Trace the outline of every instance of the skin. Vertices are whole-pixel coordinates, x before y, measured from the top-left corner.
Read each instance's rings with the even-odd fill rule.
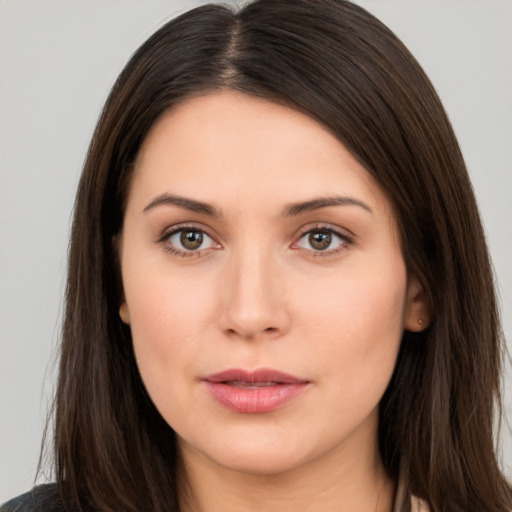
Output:
[[[131,328],[138,367],[148,391],[158,410],[176,433],[189,492],[182,494],[182,509],[198,511],[391,511],[395,484],[383,471],[377,445],[378,405],[393,372],[403,329],[420,330],[426,327],[428,314],[420,284],[406,272],[391,204],[380,186],[327,129],[307,116],[286,107],[235,92],[225,91],[188,99],[165,114],[151,130],[138,157],[128,197],[121,242],[121,265],[124,293],[119,315]],[[261,414],[242,414],[224,408],[206,389],[203,377],[230,368],[258,369],[263,367],[280,370],[309,381],[306,390],[277,410]],[[340,195],[361,202],[316,208],[293,215],[282,215],[291,204]],[[160,201],[164,193],[210,204],[220,215],[216,216]],[[205,232],[200,250],[187,250],[180,242],[181,233],[168,234],[180,228]],[[327,250],[311,244],[310,232],[324,233],[333,229]]]

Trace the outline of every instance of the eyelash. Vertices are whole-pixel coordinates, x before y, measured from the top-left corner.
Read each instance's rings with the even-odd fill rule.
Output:
[[[184,257],[199,257],[203,255],[204,251],[220,248],[220,244],[216,242],[214,237],[209,234],[204,228],[188,224],[183,224],[171,228],[164,231],[155,242],[161,244],[168,253],[175,256]],[[354,243],[353,238],[329,225],[319,224],[312,227],[303,228],[295,242],[291,245],[292,249],[306,251],[313,257],[325,257],[334,256],[347,249]],[[193,250],[182,250],[178,249],[169,243],[170,238],[179,233],[187,231],[201,233],[211,239],[217,247],[209,247],[205,249]],[[319,250],[307,249],[298,246],[299,242],[307,235],[315,232],[333,235],[340,240],[339,246],[334,249]]]
[[[156,241],[156,243],[163,245],[165,251],[172,255],[186,258],[187,257],[200,257],[208,248],[200,250],[182,250],[178,249],[169,243],[170,238],[175,235],[182,232],[194,232],[201,233],[211,239],[217,246],[216,249],[221,245],[216,242],[214,237],[209,234],[205,229],[194,225],[186,224],[174,226],[172,228],[165,230],[162,234]]]
[[[300,232],[296,242],[292,243],[292,247],[297,250],[303,250],[308,252],[313,257],[332,257],[349,248],[354,242],[353,238],[345,233],[329,225],[322,224],[318,224],[313,227],[309,226],[305,228]],[[301,240],[308,235],[315,232],[333,235],[340,240],[339,246],[334,249],[319,250],[309,249],[305,249],[300,247],[296,247]]]

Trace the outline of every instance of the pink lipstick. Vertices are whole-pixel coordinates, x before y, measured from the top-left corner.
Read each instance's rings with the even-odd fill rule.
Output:
[[[240,413],[263,413],[272,411],[282,406],[297,396],[308,387],[309,381],[295,377],[279,371],[270,369],[260,369],[253,371],[238,369],[231,369],[208,376],[204,379],[209,391],[216,400],[232,411]]]

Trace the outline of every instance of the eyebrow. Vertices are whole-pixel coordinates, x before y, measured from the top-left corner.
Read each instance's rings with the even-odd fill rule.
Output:
[[[312,211],[323,208],[335,206],[357,206],[373,214],[372,209],[364,202],[355,198],[340,196],[331,196],[316,198],[307,201],[288,204],[283,211],[283,217],[295,216]],[[214,207],[207,203],[187,198],[166,193],[164,193],[154,198],[144,209],[144,213],[158,206],[165,205],[173,205],[192,212],[205,214],[214,217],[221,217],[221,213]]]
[[[327,197],[322,197],[302,202],[288,204],[284,209],[283,216],[295,216],[319,209],[334,206],[358,206],[372,214],[373,214],[373,211],[367,204],[362,201],[352,197],[336,196],[329,196]]]
[[[192,212],[205,214],[210,216],[217,217],[221,216],[220,212],[212,206],[206,203],[199,201],[179,196],[164,193],[154,198],[144,209],[143,212],[146,212],[158,206],[165,205],[173,205]]]

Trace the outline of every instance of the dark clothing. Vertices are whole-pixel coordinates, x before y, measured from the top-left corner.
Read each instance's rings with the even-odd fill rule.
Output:
[[[58,486],[55,484],[46,484],[35,487],[30,491],[11,500],[4,504],[0,508],[0,512],[67,512],[62,504],[59,495]]]

